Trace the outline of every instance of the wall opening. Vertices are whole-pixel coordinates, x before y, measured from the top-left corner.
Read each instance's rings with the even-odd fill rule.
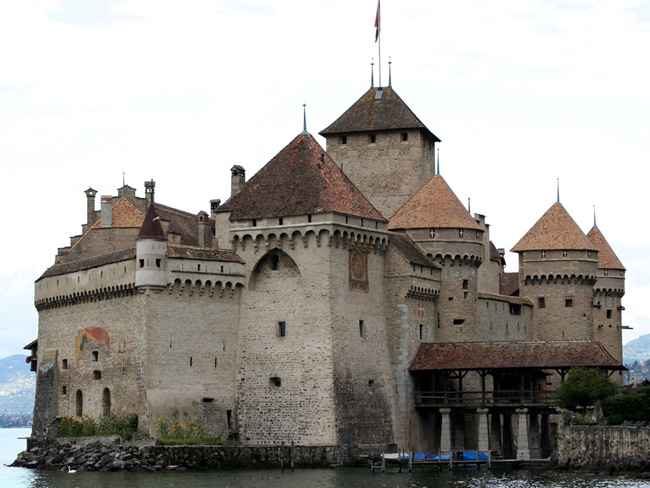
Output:
[[[102,398],[102,411],[103,415],[107,415],[110,413],[111,409],[111,396],[109,388],[105,388],[103,391]]]
[[[278,324],[278,336],[281,337],[286,337],[286,322],[284,321],[279,321]]]
[[[92,351],[91,355],[92,357],[92,361],[94,362],[98,362],[98,355],[99,355],[98,351]]]
[[[83,415],[83,394],[81,390],[77,390],[76,394],[75,405],[75,413],[77,417],[82,417]]]
[[[62,369],[68,369],[68,360],[66,359],[62,359]]]
[[[93,379],[96,380],[101,380],[102,375],[100,370],[94,370],[93,373]]]
[[[269,381],[270,386],[279,387],[281,387],[281,378],[279,377],[271,377]]]

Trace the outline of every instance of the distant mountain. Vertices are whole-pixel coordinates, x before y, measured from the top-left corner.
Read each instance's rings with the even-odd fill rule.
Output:
[[[635,361],[647,361],[650,357],[650,334],[642,335],[642,336],[629,342],[623,346],[623,352],[624,364],[628,365],[633,363]]]
[[[0,360],[0,414],[33,414],[35,391],[35,384],[36,374],[30,371],[30,365],[25,362],[26,355],[14,355]]]

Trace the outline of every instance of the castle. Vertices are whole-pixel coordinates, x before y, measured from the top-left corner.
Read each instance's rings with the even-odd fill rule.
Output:
[[[155,437],[157,418],[201,419],[211,435],[256,445],[358,446],[380,444],[419,450],[476,449],[501,451],[504,456],[533,457],[548,453],[556,405],[551,392],[573,366],[599,367],[618,378],[622,369],[622,319],[625,269],[595,224],[586,236],[558,200],[511,249],[519,255],[519,273],[505,273],[504,253],[490,241],[490,229],[483,214],[470,215],[435,167],[436,138],[391,87],[372,87],[321,134],[327,142],[325,151],[305,129],[247,182],[244,167],[233,166],[231,197],[224,203],[212,199],[210,212],[189,213],[155,202],[153,181],[146,182],[144,199],[126,184],[113,196],[101,196],[101,210],[95,210],[96,190],[86,189],[87,221],[68,247],[59,248],[55,263],[35,283],[35,304],[39,314],[38,340],[29,346],[38,377],[33,436],[43,438],[52,434],[56,419],[69,414],[138,413],[140,430]]]

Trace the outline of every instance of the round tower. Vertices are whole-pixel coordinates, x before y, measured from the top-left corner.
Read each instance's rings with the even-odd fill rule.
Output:
[[[581,230],[561,204],[557,201],[511,250],[519,254],[519,272],[520,296],[529,298],[533,304],[534,338],[540,340],[593,340],[593,287],[597,280],[598,251]]]
[[[159,217],[156,212],[154,204],[150,205],[139,233],[136,245],[136,263],[135,284],[141,293],[147,288],[151,289],[158,292],[167,286],[167,242]]]
[[[625,268],[614,252],[597,226],[595,225],[586,236],[598,249],[598,258],[597,281],[593,288],[593,312],[594,338],[603,344],[610,354],[620,362],[623,362],[622,351],[622,313],[624,309],[621,300],[625,292]]]
[[[406,231],[430,257],[442,265],[440,295],[433,320],[435,341],[455,341],[464,340],[477,334],[477,323],[476,304],[478,297],[478,270],[482,263],[484,252],[483,229],[471,216],[442,177],[436,174],[393,215],[389,223],[389,230],[398,231]]]

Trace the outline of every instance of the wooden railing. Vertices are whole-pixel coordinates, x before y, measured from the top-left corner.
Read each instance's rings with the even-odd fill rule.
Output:
[[[545,405],[549,405],[558,404],[553,391],[541,390],[501,390],[497,391],[421,391],[415,391],[415,405],[419,407],[436,406],[462,406],[507,405],[536,405],[540,404]]]

